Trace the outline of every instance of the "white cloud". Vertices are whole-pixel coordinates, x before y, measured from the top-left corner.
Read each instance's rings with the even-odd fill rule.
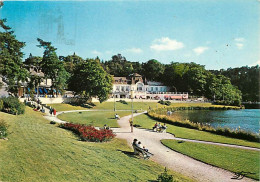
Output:
[[[184,44],[181,42],[179,42],[175,40],[171,40],[170,38],[166,37],[162,37],[161,39],[157,39],[153,41],[153,43],[150,47],[150,48],[155,50],[158,51],[164,51],[175,50],[180,49],[184,47]]]
[[[236,45],[238,49],[242,49],[244,45],[243,43],[236,43]]]
[[[141,53],[144,51],[142,49],[138,48],[132,48],[130,49],[123,50],[126,52],[137,53]]]
[[[237,42],[243,42],[245,39],[241,37],[239,38],[238,38],[233,39]]]
[[[234,39],[236,43],[235,45],[236,45],[238,49],[242,49],[243,48],[245,39],[242,37],[238,37],[240,38],[236,38]]]
[[[91,53],[97,56],[100,55],[102,55],[102,53],[96,50],[92,51]]]
[[[203,53],[210,48],[206,47],[196,47],[198,48],[194,48],[193,51],[198,55],[202,54]]]

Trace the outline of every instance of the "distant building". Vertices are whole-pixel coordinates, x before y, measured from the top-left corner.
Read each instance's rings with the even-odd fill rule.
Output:
[[[166,100],[184,100],[188,99],[188,93],[184,93],[170,92],[170,88],[166,86],[159,82],[149,81],[143,80],[142,76],[136,73],[132,74],[131,74],[127,77],[114,77],[112,96],[114,98],[131,98],[131,89],[133,92],[133,97],[137,99],[147,99]]]

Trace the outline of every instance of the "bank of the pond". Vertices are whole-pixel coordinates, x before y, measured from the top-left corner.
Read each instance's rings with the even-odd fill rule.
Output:
[[[228,128],[215,128],[206,124],[201,123],[197,122],[193,122],[187,119],[183,119],[179,117],[172,117],[172,112],[174,112],[180,110],[230,110],[232,109],[237,110],[241,109],[239,107],[231,106],[225,106],[213,105],[209,107],[198,107],[200,106],[192,107],[175,107],[161,108],[153,110],[150,110],[148,113],[149,116],[162,122],[178,126],[194,129],[202,131],[210,132],[215,134],[227,136],[229,137],[242,139],[250,141],[259,142],[259,134],[256,134],[248,131],[238,130],[231,130]]]
[[[203,110],[197,111],[199,110],[193,110],[177,111],[172,114],[171,117],[179,118],[182,120],[188,119],[189,120],[196,123],[201,123],[209,125],[215,128],[221,127],[224,128],[224,127],[229,128],[233,130],[237,130],[241,129],[247,131],[255,133],[259,133],[260,110],[260,109],[242,109],[240,110],[216,110],[218,111],[212,110]]]

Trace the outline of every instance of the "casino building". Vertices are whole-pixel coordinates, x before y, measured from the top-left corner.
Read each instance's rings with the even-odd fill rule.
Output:
[[[114,77],[112,96],[114,98],[131,98],[131,90],[133,93],[133,97],[136,99],[146,99],[165,100],[180,100],[180,101],[188,99],[188,93],[172,92],[170,92],[170,88],[166,86],[159,82],[149,81],[143,79],[141,75],[134,73],[135,74],[131,74],[127,77]]]

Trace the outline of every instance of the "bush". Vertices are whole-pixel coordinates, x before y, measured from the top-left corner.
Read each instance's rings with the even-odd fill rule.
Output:
[[[80,124],[67,123],[59,125],[62,128],[67,129],[72,131],[80,137],[82,141],[98,142],[102,142],[111,140],[112,139],[116,136],[112,131],[113,130],[107,129],[102,129],[98,130],[96,129],[92,126],[87,126]]]
[[[5,121],[1,119],[0,122],[0,139],[7,137],[8,133],[7,132],[8,125],[4,122]]]
[[[160,104],[170,106],[171,104],[171,102],[169,101],[165,101],[161,100],[157,102],[160,103]]]
[[[165,171],[158,176],[157,181],[160,182],[173,182],[173,176],[168,174],[167,175],[167,170],[165,166]]]
[[[129,104],[124,100],[120,100],[116,102],[118,102],[122,103],[123,104],[127,104],[125,105]]]
[[[54,121],[50,121],[50,124],[56,124],[56,122]]]
[[[4,97],[0,99],[0,108],[3,107],[2,108],[1,111],[13,114],[17,115],[16,114],[20,115],[18,114],[24,114],[25,110],[25,106],[24,104],[19,102],[18,98],[14,97]],[[1,102],[2,103],[2,107],[1,104]]]

